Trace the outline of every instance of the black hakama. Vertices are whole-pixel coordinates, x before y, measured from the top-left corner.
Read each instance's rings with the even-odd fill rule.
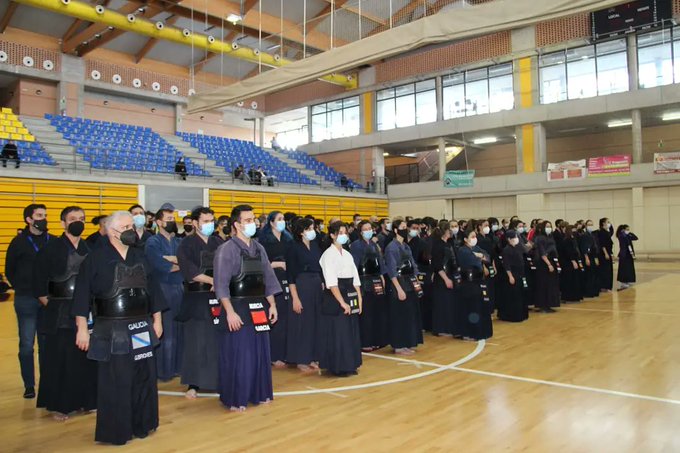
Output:
[[[382,347],[389,344],[389,305],[387,301],[384,286],[381,295],[376,294],[374,283],[374,279],[380,280],[380,277],[371,277],[367,276],[362,278],[362,287],[361,285],[363,307],[362,312],[359,316],[359,320],[361,343],[362,348]]]
[[[191,308],[191,315],[183,324],[183,344],[181,384],[192,386],[207,390],[216,390],[218,385],[218,364],[217,360],[219,356],[218,337],[218,329],[227,329],[222,316],[218,325],[214,325],[208,300],[216,298],[213,292],[186,292],[184,296],[184,304]]]
[[[636,274],[635,270],[634,259],[629,254],[619,258],[618,268],[617,275],[617,281],[623,283],[636,283]]]
[[[521,322],[528,319],[528,310],[526,293],[528,289],[524,287],[524,281],[520,278],[515,278],[515,285],[510,284],[507,274],[503,280],[504,286],[502,290],[504,295],[503,302],[498,308],[498,318],[504,321],[515,322]]]
[[[456,303],[455,299],[456,293],[455,289],[448,289],[439,274],[434,274],[434,281],[432,284],[432,316],[431,320],[432,326],[432,335],[447,334],[454,335],[455,314],[455,307]]]
[[[421,324],[423,330],[434,333],[433,328],[433,314],[435,299],[434,289],[432,279],[432,271],[422,263],[418,263],[420,272],[421,270],[422,279],[421,283],[423,294],[420,300],[419,304],[421,315]]]
[[[419,298],[412,285],[408,280],[408,276],[400,278],[400,284],[406,295],[406,300],[403,301],[399,300],[396,288],[391,283],[389,296],[390,310],[390,344],[394,349],[413,348],[423,343],[423,337],[421,325],[421,316],[419,302]]]
[[[493,336],[493,327],[491,317],[492,309],[488,295],[487,285],[485,280],[476,280],[472,281],[465,281],[459,286],[458,290],[459,302],[461,306],[461,321],[456,323],[461,332],[456,332],[457,335],[478,340],[489,338]]]
[[[179,313],[182,302],[184,292],[182,284],[172,284],[158,283],[154,285],[153,297],[162,298],[162,302],[158,302],[168,308],[162,313],[163,334],[160,345],[156,352],[157,370],[158,378],[163,381],[168,381],[181,374],[181,369],[183,344],[183,329],[181,323],[175,320]]]
[[[274,271],[283,291],[275,296],[275,301],[278,315],[277,322],[271,326],[271,330],[269,333],[270,338],[271,356],[272,362],[282,361],[286,361],[287,347],[287,334],[288,327],[287,323],[290,307],[292,303],[287,282],[286,271],[276,268]]]
[[[550,272],[543,259],[539,258],[535,260],[536,262],[535,280],[534,301],[535,308],[545,309],[560,306],[559,275],[557,268],[553,265],[554,272]]]
[[[303,308],[300,314],[293,311],[292,299],[287,308],[288,322],[286,349],[286,362],[302,365],[306,365],[318,360],[318,334],[319,310],[323,295],[321,274],[306,272],[298,275],[295,283],[298,295]]]
[[[610,260],[605,259],[604,254],[601,253],[599,258],[600,262],[599,271],[599,279],[600,289],[607,290],[611,290],[613,287],[613,265],[612,256],[610,253]]]
[[[561,300],[567,302],[580,302],[582,299],[582,276],[583,272],[580,268],[574,269],[571,261],[568,261],[560,265],[562,266],[562,271],[559,276]]]
[[[319,344],[320,350],[319,364],[320,368],[325,369],[336,375],[354,373],[362,364],[360,331],[358,314],[347,315],[342,312],[340,306],[330,290],[325,290],[324,294],[323,307],[321,311],[319,331],[320,330]],[[352,298],[351,294],[356,295],[352,279],[338,279],[338,288],[346,302]]]

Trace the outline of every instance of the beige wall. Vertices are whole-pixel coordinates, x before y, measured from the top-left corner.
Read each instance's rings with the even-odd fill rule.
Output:
[[[680,250],[680,229],[676,226],[680,225],[680,187],[664,187],[660,188],[649,188],[644,190],[642,198],[644,209],[644,225],[642,230],[636,230],[641,237],[643,249],[659,251],[670,250],[676,251]],[[631,230],[636,231],[633,225]]]
[[[20,96],[19,103],[19,113],[23,115],[42,117],[46,113],[56,114],[57,106],[57,90],[56,83],[46,82],[47,81],[20,80],[19,85]]]
[[[453,218],[459,220],[464,219],[496,217],[500,219],[510,217],[516,213],[517,209],[515,196],[508,196],[506,197],[497,197],[464,199],[456,199],[452,200],[453,206]]]
[[[390,218],[397,216],[405,217],[406,216],[412,216],[415,218],[421,218],[426,216],[430,216],[436,219],[445,218],[451,218],[451,200],[440,200],[442,199],[425,202],[397,202],[391,201],[389,204],[389,210]]]
[[[333,168],[337,171],[346,175],[350,178],[356,180],[361,183],[365,183],[364,179],[370,178],[373,167],[372,156],[372,149],[364,149],[364,157],[363,155],[365,173],[361,176],[361,162],[362,158],[360,149],[355,150],[324,154],[313,156],[318,160]]]

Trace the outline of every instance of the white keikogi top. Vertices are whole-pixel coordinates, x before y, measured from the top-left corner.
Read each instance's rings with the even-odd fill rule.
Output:
[[[352,256],[349,251],[343,249],[341,253],[335,245],[331,245],[322,255],[319,262],[322,269],[326,287],[338,286],[338,278],[353,278],[353,286],[361,286],[361,282]]]

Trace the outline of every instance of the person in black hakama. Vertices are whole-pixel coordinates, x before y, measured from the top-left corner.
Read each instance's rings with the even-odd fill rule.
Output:
[[[627,289],[636,282],[636,277],[634,261],[635,259],[635,253],[633,245],[633,241],[637,241],[638,237],[634,233],[630,232],[630,227],[625,224],[619,226],[616,233],[619,243],[619,252],[618,256],[619,260],[619,264],[617,274],[617,280],[620,284],[619,290]]]
[[[359,318],[362,351],[368,352],[381,348],[389,343],[389,306],[386,299],[384,275],[386,271],[384,260],[379,245],[375,242],[372,228],[369,221],[361,221],[358,226],[361,237],[350,245],[350,250],[361,279],[362,305],[362,311]]]
[[[395,219],[392,223],[392,233],[395,237],[389,244],[385,252],[385,262],[388,276],[390,280],[389,291],[390,317],[390,343],[397,355],[413,355],[417,346],[423,343],[423,339],[419,301],[422,294],[422,289],[417,278],[418,268],[412,254],[411,250],[405,242],[410,233],[404,220]]]
[[[320,325],[319,366],[334,375],[340,377],[345,377],[356,374],[362,363],[359,318],[362,308],[361,283],[358,272],[351,254],[342,247],[349,242],[346,225],[341,222],[336,222],[329,225],[328,240],[331,244],[322,255],[320,261],[326,287],[321,308]]]
[[[614,231],[612,224],[608,218],[601,218],[599,221],[599,228],[596,233],[596,240],[598,244],[599,272],[600,289],[604,292],[611,292],[613,285],[613,243],[612,238]]]
[[[282,289],[275,297],[277,307],[278,319],[275,325],[271,326],[270,336],[271,358],[272,364],[276,367],[285,367],[287,344],[287,322],[289,307],[291,303],[290,291],[288,285],[285,257],[287,252],[293,241],[291,234],[287,231],[283,213],[279,211],[273,211],[268,215],[266,224],[262,229],[259,235],[258,240],[264,247],[271,264],[273,270]]]
[[[301,218],[295,221],[292,234],[294,242],[287,251],[286,258],[286,267],[292,303],[289,305],[287,317],[288,326],[287,333],[287,339],[286,362],[296,364],[301,371],[306,373],[318,369],[318,347],[317,343],[319,314],[323,293],[322,271],[319,262],[321,251],[316,240],[316,233],[314,229],[314,223],[311,219]]]
[[[226,314],[227,326],[219,331],[219,378],[218,389],[222,404],[233,411],[244,411],[249,403],[255,404],[268,403],[273,399],[272,376],[268,327],[277,321],[277,311],[274,296],[282,291],[270,264],[264,247],[253,239],[256,232],[255,218],[252,207],[240,204],[231,211],[231,223],[235,233],[230,240],[217,249],[214,260],[214,282],[215,292]]]
[[[37,253],[34,268],[34,293],[44,307],[39,333],[45,335],[44,366],[41,374],[37,405],[55,413],[55,420],[65,420],[71,412],[79,410],[90,411],[96,409],[96,362],[89,360],[86,353],[80,350],[76,345],[76,325],[71,313],[75,283],[80,267],[90,250],[85,241],[80,238],[85,226],[85,213],[81,207],[70,206],[63,209],[60,216],[64,232],[60,238],[49,242]]]
[[[477,235],[474,228],[470,228],[463,233],[463,245],[458,251],[458,263],[461,269],[461,277],[462,281],[457,293],[458,299],[456,306],[458,307],[454,313],[454,336],[461,337],[467,340],[479,340],[493,337],[493,327],[491,319],[492,311],[487,283],[485,276],[488,272],[486,266],[490,265],[491,259],[487,253],[477,245]]]
[[[218,390],[218,331],[226,328],[213,287],[213,265],[215,249],[222,243],[220,239],[206,234],[214,223],[214,212],[206,207],[200,207],[193,210],[191,214],[194,234],[188,236],[181,241],[177,251],[177,260],[184,279],[184,293],[180,310],[177,318],[183,325],[183,349],[181,353],[181,383],[188,386],[186,398],[195,399],[199,390]]]
[[[436,336],[454,336],[456,295],[457,287],[461,283],[460,274],[454,249],[449,241],[452,237],[449,221],[442,220],[432,232],[431,264],[432,268],[432,312],[431,316],[432,334]]]
[[[536,285],[534,295],[535,299],[534,304],[537,310],[546,313],[554,313],[553,307],[560,307],[559,277],[560,267],[556,245],[552,235],[552,224],[548,221],[544,221],[536,225],[536,232],[534,236],[535,251],[534,258],[536,265]]]
[[[132,217],[128,212],[119,211],[112,214],[108,223],[109,244],[99,247],[91,252],[83,263],[77,279],[72,314],[76,316],[77,331],[76,343],[81,350],[88,351],[88,358],[98,361],[96,441],[121,445],[135,437],[144,438],[158,427],[158,401],[156,367],[154,351],[162,334],[161,312],[165,307],[156,305],[160,299],[151,299],[147,293],[147,279],[150,269],[145,259],[143,249],[130,246],[138,242]],[[94,298],[94,329],[90,336],[87,319]]]
[[[432,330],[432,289],[431,248],[432,244],[429,238],[421,236],[421,219],[413,219],[406,222],[407,226],[408,236],[406,242],[411,250],[412,255],[418,267],[418,271],[417,276],[422,289],[422,296],[420,297],[419,308],[421,316],[419,323],[422,329],[428,332]]]
[[[528,319],[528,310],[526,293],[528,288],[528,284],[525,273],[525,259],[524,261],[525,247],[520,242],[520,238],[515,230],[509,229],[505,231],[505,239],[507,244],[502,251],[505,275],[501,276],[503,284],[504,300],[504,304],[498,309],[498,318],[505,321],[516,322],[520,322]]]
[[[583,299],[582,286],[583,263],[580,250],[575,233],[575,227],[564,222],[563,225],[563,236],[561,242],[557,245],[560,264],[562,271],[559,276],[561,300],[567,302],[579,302]]]
[[[598,296],[600,291],[599,275],[599,271],[600,262],[598,254],[599,246],[594,232],[594,228],[592,220],[587,220],[584,225],[584,229],[578,238],[579,247],[583,258],[584,269],[582,282],[583,294],[584,298],[593,298]]]
[[[491,229],[489,220],[482,220],[475,223],[476,232],[477,246],[481,249],[488,255],[490,262],[485,264],[485,273],[484,278],[486,282],[488,296],[491,306],[491,314],[495,311],[497,305],[496,288],[496,278],[498,267],[497,239]]]

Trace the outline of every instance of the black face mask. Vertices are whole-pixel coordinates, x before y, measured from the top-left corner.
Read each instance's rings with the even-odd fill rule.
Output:
[[[42,219],[40,220],[34,220],[33,225],[35,228],[42,232],[46,232],[48,228],[47,227],[47,219]]]
[[[403,230],[397,230],[399,235],[400,236],[405,240],[407,240],[409,232],[408,228]]]
[[[120,234],[120,240],[124,245],[131,246],[135,245],[137,241],[138,236],[134,230],[126,230]]]
[[[226,226],[221,229],[222,233],[226,236],[227,234],[228,236],[230,232],[228,227]]]
[[[71,223],[67,226],[67,230],[69,234],[75,237],[78,237],[83,233],[85,226],[84,222],[80,221],[76,221]]]
[[[191,225],[184,225],[184,230],[187,234],[192,232],[193,230],[193,226]]]
[[[148,223],[147,221],[146,228],[148,229],[152,229],[153,225],[153,221],[149,221]]]
[[[177,233],[178,231],[177,225],[175,221],[168,221],[164,227],[163,227],[166,232],[170,234]]]

